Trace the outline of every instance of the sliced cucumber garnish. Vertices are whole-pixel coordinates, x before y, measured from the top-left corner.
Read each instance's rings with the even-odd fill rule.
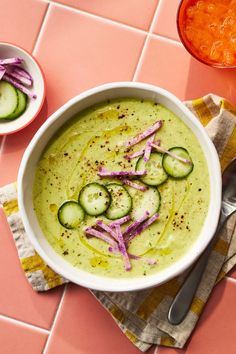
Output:
[[[105,186],[101,185],[98,183],[90,183],[83,187],[79,195],[79,202],[82,207],[85,211],[88,214],[92,216],[97,216],[102,214],[106,211],[110,204],[111,200],[110,194]]]
[[[166,181],[168,177],[168,176],[162,166],[162,157],[163,155],[159,153],[151,153],[149,160],[146,163],[143,158],[143,157],[139,158],[136,164],[136,171],[140,171],[145,170],[147,171],[147,175],[140,177],[141,181],[146,184],[152,186],[156,186],[160,185]]]
[[[169,150],[169,151],[180,157],[185,159],[191,161],[191,163],[186,163],[179,160],[167,154],[164,154],[162,164],[164,169],[168,175],[174,178],[179,179],[183,178],[187,176],[192,172],[194,165],[190,156],[188,152],[185,148],[179,147],[174,147],[170,149]]]
[[[25,94],[21,91],[17,89],[16,89],[18,96],[18,104],[14,112],[7,117],[5,118],[8,119],[15,119],[21,115],[25,111],[27,104],[27,95]]]
[[[132,200],[130,195],[125,187],[119,184],[115,183],[111,183],[106,186],[108,190],[111,195],[111,203],[105,214],[107,218],[113,220],[118,219],[126,215],[131,211],[132,207]]]
[[[16,90],[13,85],[5,81],[0,81],[0,119],[6,119],[16,110],[18,103],[18,95]]]
[[[147,189],[145,192],[137,190],[133,188],[129,187],[128,190],[132,198],[133,204],[133,206],[131,214],[132,218],[136,220],[144,215],[145,212],[148,211],[150,215],[148,216],[151,216],[157,212],[159,210],[161,202],[161,197],[160,193],[158,189],[154,187],[147,187]]]
[[[73,229],[79,226],[79,225],[84,218],[84,211],[79,204],[75,201],[65,201],[60,207],[58,211],[58,219],[61,225],[68,229]]]

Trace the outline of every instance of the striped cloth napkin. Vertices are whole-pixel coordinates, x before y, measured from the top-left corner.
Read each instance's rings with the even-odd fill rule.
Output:
[[[190,336],[216,283],[221,280],[224,276],[236,263],[236,214],[228,220],[209,258],[208,264],[191,306],[189,313],[183,322],[177,326],[170,325],[167,320],[167,314],[170,304],[185,278],[186,273],[160,286],[142,291],[122,293],[113,293],[92,291],[101,304],[107,309],[123,332],[141,351],[145,351],[154,344],[166,346],[182,348]],[[22,268],[32,287],[37,291],[45,291],[60,285],[68,281],[50,269],[35,251],[29,241],[24,229],[18,207],[16,184],[10,184],[0,189],[0,203],[6,215],[18,252]],[[236,156],[236,109],[223,99],[214,95],[208,95],[202,98],[186,102],[186,106],[191,110],[206,128],[209,135],[215,145],[218,152],[223,170],[232,158]]]

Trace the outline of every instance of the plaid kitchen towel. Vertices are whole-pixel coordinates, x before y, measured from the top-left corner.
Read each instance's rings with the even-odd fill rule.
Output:
[[[185,273],[161,286],[141,291],[122,293],[115,293],[92,291],[94,295],[109,312],[124,333],[140,350],[145,351],[154,344],[182,348],[190,336],[213,289],[215,284],[222,279],[227,272],[236,264],[236,215],[233,215],[227,222],[209,258],[208,264],[203,277],[193,300],[189,313],[183,322],[177,326],[171,325],[167,320],[167,315],[170,304],[185,278]],[[0,203],[6,215],[18,252],[22,267],[33,289],[37,291],[46,291],[68,281],[50,269],[35,251],[29,241],[24,229],[18,207],[16,184],[10,184],[0,189]],[[217,96],[211,94],[201,98],[186,102],[186,106],[192,111],[205,127],[217,150],[220,158],[222,171],[236,154],[236,109],[225,100]]]

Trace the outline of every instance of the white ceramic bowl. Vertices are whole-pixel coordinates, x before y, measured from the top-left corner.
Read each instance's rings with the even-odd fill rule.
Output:
[[[30,90],[37,95],[37,99],[29,99],[27,107],[24,113],[16,119],[7,121],[0,121],[0,135],[5,135],[14,133],[24,128],[34,120],[41,109],[45,98],[45,82],[42,70],[34,57],[24,49],[12,44],[4,42],[0,42],[0,59],[15,57],[20,57],[25,61],[19,66],[26,70],[32,75],[33,79],[33,86]]]
[[[18,191],[19,205],[25,228],[30,240],[39,254],[49,266],[64,277],[77,284],[93,289],[109,291],[129,291],[141,289],[154,286],[165,282],[179,274],[189,267],[203,251],[211,239],[216,229],[218,221],[221,204],[221,176],[219,160],[215,149],[212,143],[201,124],[187,108],[173,95],[167,91],[158,87],[142,83],[124,82],[119,82],[104,85],[94,88],[79,95],[72,99],[59,109],[43,124],[34,137],[26,150],[21,163],[18,178]],[[140,278],[126,279],[116,279],[103,277],[91,274],[76,268],[71,265],[55,252],[46,239],[43,234],[38,223],[36,215],[33,208],[32,190],[36,166],[44,148],[58,129],[76,113],[96,103],[119,97],[134,97],[151,100],[155,101],[164,105],[180,117],[193,132],[197,138],[204,152],[207,162],[210,178],[210,205],[206,219],[198,238],[186,254],[177,262],[165,269],[153,275]]]

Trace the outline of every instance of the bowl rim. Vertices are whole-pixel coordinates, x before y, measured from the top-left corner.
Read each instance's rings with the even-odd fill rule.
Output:
[[[188,46],[187,41],[184,37],[182,33],[182,31],[180,23],[180,13],[184,4],[184,0],[181,0],[181,2],[179,4],[177,12],[176,21],[178,34],[183,45],[190,55],[200,62],[210,67],[221,69],[235,69],[236,67],[236,65],[226,65],[215,62],[213,62],[205,61],[202,57],[197,55],[191,48],[192,47]]]
[[[221,173],[219,159],[215,148],[212,142],[208,136],[204,128],[193,114],[177,97],[168,91],[159,87],[149,84],[134,82],[114,82],[98,86],[81,93],[68,101],[48,118],[35,134],[24,153],[19,169],[17,182],[18,188],[18,202],[24,227],[29,238],[35,249],[45,262],[56,272],[65,278],[79,285],[92,289],[102,291],[111,291],[115,292],[140,290],[162,284],[182,273],[191,266],[204,250],[212,238],[216,230],[220,213],[221,203]],[[93,277],[101,282],[95,283],[86,279],[79,279],[50,258],[34,234],[27,216],[24,204],[24,187],[23,189],[24,174],[26,166],[34,147],[51,125],[58,119],[71,107],[75,104],[84,99],[92,96],[98,93],[118,88],[135,88],[153,92],[164,96],[169,100],[176,104],[180,109],[194,124],[200,132],[202,139],[207,145],[207,150],[211,157],[212,164],[214,164],[214,175],[217,181],[217,189],[218,195],[214,195],[215,202],[214,207],[215,212],[211,217],[211,230],[208,238],[204,239],[190,258],[181,263],[182,257],[180,259],[180,265],[167,276],[160,278],[161,271],[153,274],[144,278],[131,278],[137,280],[134,285],[134,281],[121,286],[112,284],[109,280],[116,279],[97,275]],[[105,279],[106,285],[101,280]],[[212,192],[209,198],[212,199]],[[70,269],[74,267],[70,264]],[[90,274],[88,271],[84,273]]]
[[[0,47],[3,43],[3,45],[7,45],[18,49],[26,53],[35,64],[39,71],[41,75],[43,84],[43,94],[40,105],[35,113],[32,118],[19,128],[3,133],[0,132],[0,136],[3,136],[13,134],[23,129],[29,125],[37,116],[41,110],[45,100],[46,94],[46,81],[44,73],[41,66],[38,61],[29,51],[22,47],[13,43],[5,41],[0,41]]]

